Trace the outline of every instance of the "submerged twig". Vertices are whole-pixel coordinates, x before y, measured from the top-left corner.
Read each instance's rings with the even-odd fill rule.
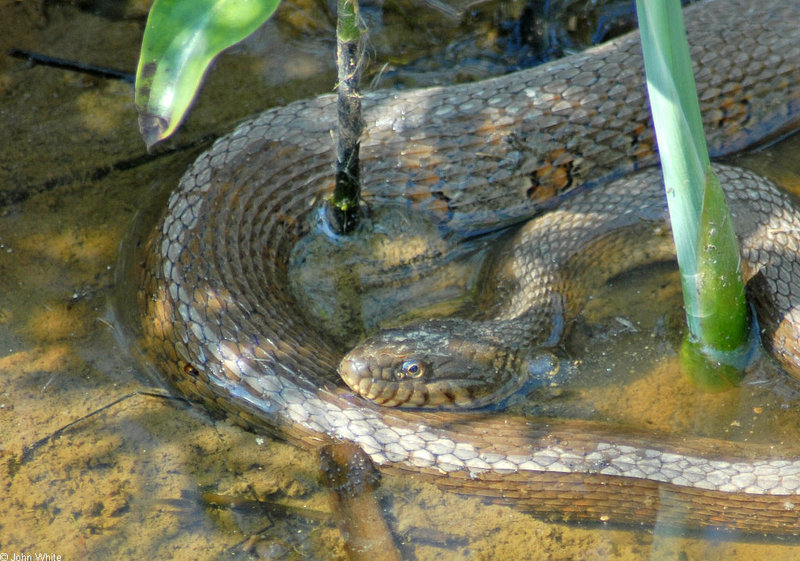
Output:
[[[343,536],[350,561],[400,561],[401,556],[374,493],[379,483],[380,475],[368,456],[355,444],[343,442],[326,446],[321,451],[321,472],[323,484],[330,489],[330,501],[335,520]]]
[[[115,69],[108,68],[73,60],[59,58],[44,54],[16,48],[12,48],[8,51],[8,55],[12,57],[26,60],[32,65],[40,64],[40,65],[64,69],[103,78],[121,80],[133,84],[135,80],[135,74],[131,72],[127,72]]]
[[[16,468],[29,462],[41,447],[55,440],[76,425],[94,417],[120,403],[133,397],[142,396],[153,397],[173,401],[178,401],[188,403],[186,398],[171,395],[165,392],[140,390],[129,393],[120,397],[66,424],[47,435],[41,438],[35,442],[24,447],[22,453],[18,459],[12,459],[11,465]],[[11,469],[11,475],[14,475],[16,469]]]

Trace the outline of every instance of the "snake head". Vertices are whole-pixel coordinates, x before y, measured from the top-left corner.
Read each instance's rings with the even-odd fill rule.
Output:
[[[498,402],[522,386],[527,378],[520,370],[520,363],[514,350],[505,347],[499,337],[475,328],[473,323],[456,320],[433,320],[414,327],[384,330],[364,341],[346,355],[339,364],[339,374],[347,385],[357,394],[380,405],[425,408],[479,408]]]

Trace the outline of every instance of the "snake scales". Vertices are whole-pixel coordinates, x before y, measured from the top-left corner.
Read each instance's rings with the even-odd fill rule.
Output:
[[[476,317],[436,319],[379,331],[347,353],[338,367],[341,377],[355,392],[381,405],[466,409],[497,404],[530,383],[537,385],[551,381],[550,373],[539,373],[542,361],[549,368],[547,349],[564,338],[576,316],[607,281],[631,269],[676,258],[663,186],[658,168],[651,168],[573,197],[554,211],[527,223],[491,258]],[[765,342],[786,371],[800,380],[800,304],[794,294],[800,287],[800,264],[794,264],[800,232],[800,220],[791,203],[767,180],[741,169],[714,163],[714,170],[724,188],[738,238],[751,301],[757,303],[758,323]]]
[[[332,188],[334,97],[326,96],[267,111],[218,141],[191,166],[172,195],[164,218],[142,250],[139,307],[144,350],[180,391],[252,429],[269,431],[310,449],[339,438],[355,442],[386,472],[416,474],[447,488],[509,502],[527,510],[566,517],[639,523],[659,520],[679,525],[735,528],[750,532],[800,533],[800,456],[784,457],[773,448],[702,439],[679,440],[580,421],[541,420],[476,412],[417,412],[379,408],[346,391],[334,372],[343,353],[299,311],[288,287],[286,263],[291,249],[308,230],[319,203]],[[656,161],[643,84],[638,36],[634,34],[545,66],[473,84],[416,91],[371,93],[364,97],[366,128],[361,147],[366,202],[371,205],[400,200],[436,215],[442,228],[462,235],[533,215],[549,198],[581,184],[592,185]],[[712,156],[740,149],[797,120],[800,103],[800,5],[794,0],[715,0],[686,10],[703,116]],[[798,220],[780,197],[757,190],[754,196],[768,218]],[[775,313],[787,311],[776,293]],[[796,268],[796,256],[781,261]]]

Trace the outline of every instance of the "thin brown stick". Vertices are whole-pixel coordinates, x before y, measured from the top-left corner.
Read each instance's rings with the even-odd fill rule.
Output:
[[[359,88],[361,69],[363,35],[359,26],[358,5],[356,0],[338,0],[337,10],[338,132],[335,187],[330,207],[329,219],[334,231],[343,234],[353,231],[357,225],[360,200],[360,164],[359,159],[360,137],[363,127],[363,120],[361,110],[361,96]]]

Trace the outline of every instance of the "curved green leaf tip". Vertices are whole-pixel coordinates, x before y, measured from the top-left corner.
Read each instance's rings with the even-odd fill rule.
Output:
[[[192,101],[208,66],[220,52],[249,36],[269,18],[281,0],[155,0],[150,11],[145,30],[136,77],[135,102],[139,115],[140,131],[148,147],[172,134],[182,120]]]

